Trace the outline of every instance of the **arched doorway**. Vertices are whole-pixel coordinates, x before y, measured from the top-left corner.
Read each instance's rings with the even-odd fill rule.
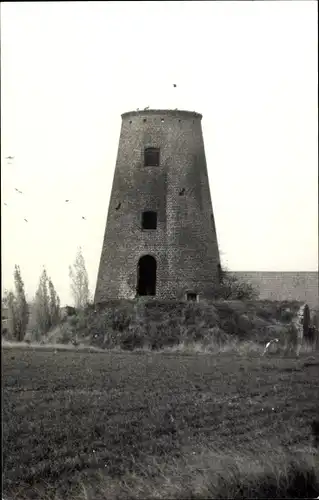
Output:
[[[156,274],[157,266],[156,259],[149,255],[145,255],[139,259],[137,273],[137,296],[156,295]]]

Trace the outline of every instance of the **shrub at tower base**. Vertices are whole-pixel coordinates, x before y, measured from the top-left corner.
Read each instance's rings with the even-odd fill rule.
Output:
[[[259,297],[259,293],[252,284],[238,278],[224,267],[220,267],[219,280],[219,284],[213,287],[213,295],[215,299],[232,300],[239,300],[244,301],[251,300],[255,300]]]
[[[262,349],[269,340],[279,336],[281,330],[285,329],[300,308],[301,302],[275,302],[265,300],[245,302],[241,301],[187,302],[165,301],[140,299],[135,301],[121,300],[114,300],[98,306],[89,306],[84,310],[69,318],[53,330],[48,338],[50,343],[72,343],[89,345],[104,349],[118,348],[128,350],[145,348],[155,350],[168,348],[191,349],[196,345],[198,349],[212,350],[227,349],[243,343]]]

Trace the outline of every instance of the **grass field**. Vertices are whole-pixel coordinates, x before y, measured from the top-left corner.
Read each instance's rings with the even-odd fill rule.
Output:
[[[318,452],[311,446],[310,423],[319,416],[319,355],[302,355],[299,359],[278,357],[260,358],[258,354],[246,356],[227,353],[216,355],[191,355],[151,353],[104,353],[2,348],[3,399],[3,482],[5,499],[59,499],[172,498],[313,498],[319,495],[319,475]]]

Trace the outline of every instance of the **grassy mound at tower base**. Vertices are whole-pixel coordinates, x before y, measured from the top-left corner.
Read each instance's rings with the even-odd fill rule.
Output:
[[[198,302],[200,303],[151,300],[123,301],[108,302],[97,307],[91,306],[68,318],[44,339],[45,343],[79,344],[104,349],[122,349],[126,350],[147,349],[154,350],[173,349],[182,351],[199,350],[211,351],[232,349],[239,346],[257,350],[263,349],[266,342],[279,335],[282,329],[288,325],[299,310],[301,303],[296,301],[277,302],[273,301],[252,301],[248,302],[230,301]]]

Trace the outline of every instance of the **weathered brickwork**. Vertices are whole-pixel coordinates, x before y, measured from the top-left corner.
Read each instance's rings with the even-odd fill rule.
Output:
[[[246,272],[233,272],[237,277],[253,284],[259,291],[261,299],[278,300],[298,300],[307,303],[310,308],[319,308],[318,272]]]
[[[122,124],[116,163],[98,275],[95,297],[95,303],[115,298],[132,298],[136,297],[138,261],[142,255],[150,255],[154,256],[157,263],[156,298],[183,299],[187,290],[208,299],[211,295],[214,283],[218,280],[219,253],[208,178],[200,114],[186,111],[158,110],[139,111],[122,114]],[[160,166],[144,167],[144,148],[155,147],[160,148]],[[157,211],[157,230],[141,230],[142,211]]]

